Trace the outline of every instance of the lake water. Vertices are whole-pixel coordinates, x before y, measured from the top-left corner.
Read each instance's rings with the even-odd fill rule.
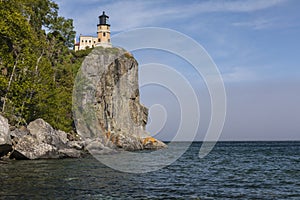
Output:
[[[171,165],[157,171],[141,174],[122,173],[105,166],[91,156],[79,159],[20,161],[11,161],[6,164],[0,164],[0,199],[296,199],[300,199],[300,142],[219,142],[208,156],[203,159],[198,158],[200,143],[193,143],[186,153],[178,160]],[[178,149],[184,143],[177,143]]]

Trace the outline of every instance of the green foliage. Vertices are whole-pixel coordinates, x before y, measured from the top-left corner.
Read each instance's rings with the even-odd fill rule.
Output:
[[[74,80],[81,63],[90,50],[74,52],[71,48],[73,44],[75,33],[72,19],[66,19],[58,15],[58,5],[50,0],[0,0],[0,98],[0,112],[9,119],[10,123],[15,125],[26,124],[38,118],[42,118],[48,122],[54,127],[68,132],[74,129],[72,117],[72,93]]]

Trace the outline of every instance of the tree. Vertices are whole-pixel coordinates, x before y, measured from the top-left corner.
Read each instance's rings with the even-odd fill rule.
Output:
[[[84,57],[76,57],[73,51],[69,49],[72,45],[75,35],[72,19],[66,19],[58,15],[58,5],[49,0],[2,0],[0,3],[0,76],[0,93],[1,99],[0,104],[2,114],[8,117],[12,124],[25,124],[37,118],[43,118],[55,127],[69,132],[72,128],[72,90],[74,77]]]

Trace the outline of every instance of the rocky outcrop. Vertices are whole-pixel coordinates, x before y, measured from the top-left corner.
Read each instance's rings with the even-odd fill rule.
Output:
[[[75,120],[78,133],[84,138],[101,140],[100,143],[111,148],[120,148],[126,150],[156,149],[166,147],[165,144],[153,138],[144,130],[147,123],[148,113],[148,109],[141,104],[140,100],[138,82],[138,63],[130,53],[120,48],[96,48],[85,58],[78,76],[76,80],[77,84],[74,91],[73,100],[76,106],[75,114],[76,120]]]
[[[20,159],[34,159],[53,158],[76,157],[80,157],[80,152],[79,150],[69,146],[68,143],[69,141],[67,137],[67,133],[62,131],[53,129],[53,127],[42,119],[37,119],[29,124],[27,128],[30,133],[20,138],[14,146],[14,150],[10,157]]]
[[[42,119],[38,119],[32,122],[26,127],[22,126],[19,128],[11,128],[12,130],[10,132],[8,122],[5,118],[0,115],[0,158],[11,159],[38,159],[61,158],[77,158],[81,156],[84,148],[84,145],[82,141],[69,141],[66,133],[60,130],[56,130],[49,124]]]

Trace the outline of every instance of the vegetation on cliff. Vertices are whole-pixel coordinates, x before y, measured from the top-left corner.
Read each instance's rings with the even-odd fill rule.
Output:
[[[9,119],[10,124],[19,125],[26,124],[38,118],[42,118],[48,122],[55,128],[69,132],[73,129],[72,110],[72,95],[73,83],[77,72],[84,58],[90,50],[75,52],[69,48],[72,47],[75,34],[72,19],[66,19],[58,14],[58,5],[50,0],[0,0],[0,98],[0,112]]]

